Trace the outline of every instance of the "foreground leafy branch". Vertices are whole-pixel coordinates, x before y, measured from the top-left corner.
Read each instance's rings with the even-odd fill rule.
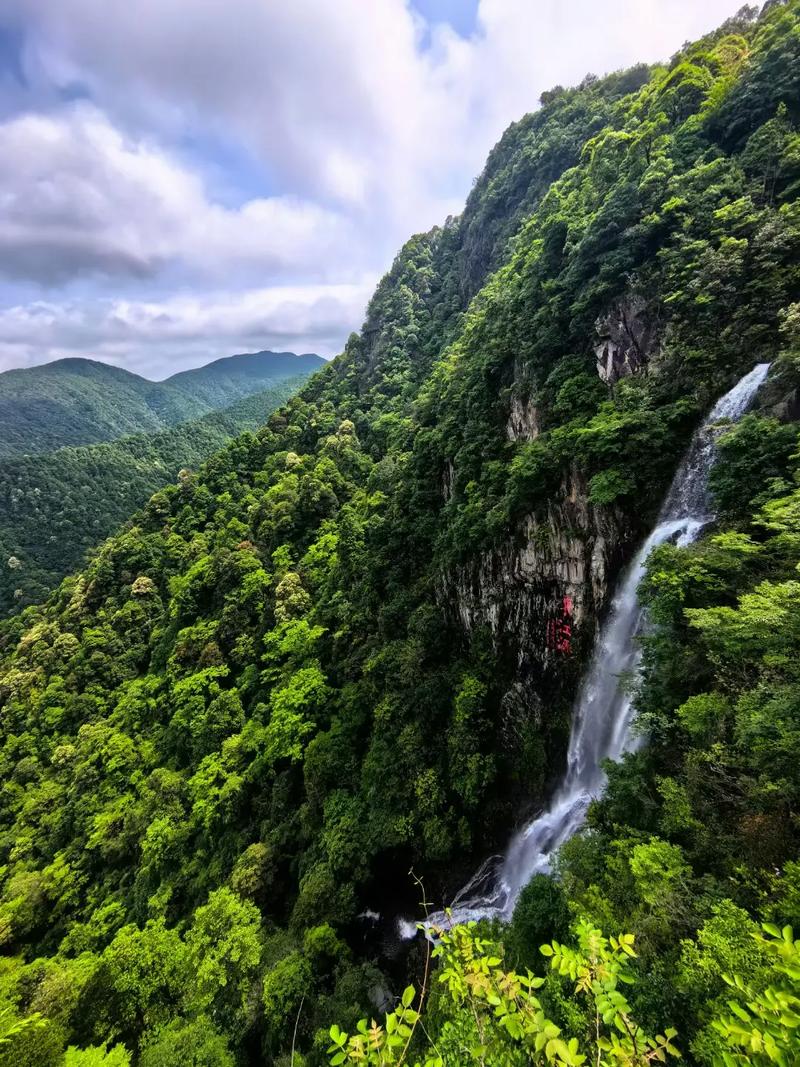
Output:
[[[725,976],[726,983],[734,990],[734,997],[729,1001],[730,1015],[714,1021],[712,1025],[722,1036],[730,1049],[723,1057],[724,1067],[733,1067],[740,1064],[762,1065],[775,1064],[784,1067],[800,1062],[800,951],[800,945],[795,941],[792,928],[788,926],[781,929],[771,924],[764,924],[765,937],[756,938],[772,957],[774,979],[763,991],[756,991],[739,976]]]
[[[429,1045],[414,1062],[417,1067],[443,1067],[471,1063],[487,1067],[514,1067],[527,1064],[554,1064],[560,1067],[577,1067],[590,1062],[602,1067],[638,1067],[680,1056],[673,1043],[674,1029],[652,1038],[633,1020],[630,1006],[619,986],[634,981],[627,965],[635,955],[632,934],[609,939],[587,922],[576,927],[577,947],[553,943],[542,947],[542,953],[549,958],[553,971],[574,981],[576,993],[587,1001],[592,1010],[594,1035],[589,1041],[566,1035],[549,1017],[536,992],[546,983],[544,978],[503,970],[502,948],[479,936],[474,923],[444,931],[432,931],[438,941],[432,955],[440,960],[438,979],[441,995],[437,1014],[440,1020],[433,1030],[428,1030],[413,1005],[415,994],[413,987],[406,988],[398,1008],[386,1015],[383,1025],[363,1019],[352,1037],[332,1026],[331,1065],[350,1063],[385,1065],[410,1064],[411,1037],[418,1026]]]

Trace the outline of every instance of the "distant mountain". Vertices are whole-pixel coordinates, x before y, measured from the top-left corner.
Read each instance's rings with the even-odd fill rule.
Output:
[[[6,371],[0,375],[0,455],[45,452],[64,445],[77,445],[117,438],[127,434],[159,430],[206,413],[209,408],[201,401],[193,402],[189,394],[145,379],[128,371],[93,360],[74,358],[30,368]]]
[[[195,468],[239,433],[258,430],[274,410],[284,404],[307,377],[308,373],[279,381],[254,395],[243,397],[230,406],[165,431],[124,437],[114,441],[59,449],[49,453],[0,458],[0,557],[5,565],[0,571],[0,617],[42,598],[67,574],[79,567],[87,550],[98,545],[121,525],[158,490],[175,480],[181,468]]]
[[[320,356],[261,352],[218,359],[205,367],[177,374],[164,382],[154,382],[120,368],[89,359],[71,358],[32,368],[12,370],[0,373],[0,457],[44,453],[58,448],[114,440],[127,435],[162,431],[226,406],[243,397],[252,395],[279,381],[308,374],[325,363]]]
[[[265,381],[277,381],[300,375],[307,375],[319,369],[325,361],[317,355],[309,353],[298,355],[288,352],[263,351],[255,353],[241,354],[219,359],[201,367],[177,373],[166,380],[163,384],[180,390],[197,400],[201,400],[216,408],[257,391]]]

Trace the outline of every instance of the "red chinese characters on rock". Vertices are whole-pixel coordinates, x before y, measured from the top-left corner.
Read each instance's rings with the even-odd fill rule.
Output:
[[[572,598],[568,596],[563,596],[561,614],[556,618],[549,620],[547,624],[546,641],[548,650],[564,654],[569,654],[571,650],[573,606]]]

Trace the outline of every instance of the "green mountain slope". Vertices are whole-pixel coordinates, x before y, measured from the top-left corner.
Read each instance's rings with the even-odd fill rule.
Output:
[[[761,991],[798,980],[791,946],[776,954],[751,936],[760,920],[795,921],[800,890],[797,752],[800,530],[796,472],[800,337],[800,2],[743,13],[660,68],[640,69],[546,94],[543,108],[505,133],[459,219],[409,241],[375,292],[361,333],[256,434],[235,440],[192,476],[162,491],[43,606],[30,608],[0,628],[0,936],[8,957],[0,974],[13,1032],[0,1061],[61,1064],[65,1045],[111,1045],[140,1064],[326,1063],[331,1022],[350,1030],[420,972],[421,945],[404,960],[383,960],[363,913],[420,913],[411,867],[437,904],[506,839],[523,804],[539,805],[563,766],[572,697],[618,572],[650,525],[695,424],[754,362],[776,363],[758,410],[725,438],[715,483],[721,523],[691,549],[665,547],[651,561],[645,590],[653,612],[637,706],[650,743],[609,771],[610,791],[558,860],[557,879],[534,883],[504,931],[509,967],[540,966],[537,940],[568,941],[571,918],[635,934],[641,962],[592,933],[539,990],[546,1014],[576,1045],[550,1045],[549,1062],[604,1062],[596,1037],[607,1023],[627,1046],[608,1062],[657,1062],[635,1039],[677,1025],[690,1063],[763,1062],[764,1038],[732,1061],[737,1034],[712,1025],[724,1012],[756,1016]],[[443,1063],[535,1063],[538,1009],[522,1013],[523,987],[514,979],[486,992],[500,957],[468,936],[433,995],[432,1015],[403,1062],[423,1061],[426,1033],[440,1039]],[[794,1000],[766,1020],[797,1059]],[[605,1000],[587,1005],[574,983],[587,966]]]
[[[46,365],[0,373],[0,457],[48,452],[60,447],[112,440],[130,434],[156,432],[203,415],[289,377],[310,373],[325,362],[318,356],[265,352],[218,360],[207,366],[176,375],[165,382],[152,382],[120,368],[83,358],[62,359]]]
[[[325,364],[322,358],[310,353],[298,355],[293,353],[265,352],[242,354],[219,359],[201,367],[178,373],[167,379],[163,384],[181,391],[213,408],[217,408],[249,395],[265,383],[283,380],[313,373]]]
[[[122,369],[92,360],[77,358],[61,360],[38,367],[7,371],[0,374],[0,454],[7,456],[23,453],[45,452],[64,445],[112,439],[126,434],[159,430],[170,424],[204,414],[207,409],[200,403]]]
[[[0,558],[4,562],[0,578],[0,613],[15,612],[43,598],[66,575],[81,565],[86,552],[100,544],[158,489],[175,480],[181,468],[194,468],[238,434],[257,430],[277,407],[286,402],[303,381],[306,375],[285,380],[228,407],[166,431],[120,438],[113,442],[62,449],[42,454],[0,460]]]

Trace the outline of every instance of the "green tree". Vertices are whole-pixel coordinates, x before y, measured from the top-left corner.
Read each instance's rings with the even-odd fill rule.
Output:
[[[210,894],[208,902],[197,910],[186,940],[193,976],[189,1002],[195,1011],[209,1012],[233,1031],[240,1031],[250,1019],[252,993],[261,957],[260,914],[253,904],[240,898],[228,888],[224,887]]]

